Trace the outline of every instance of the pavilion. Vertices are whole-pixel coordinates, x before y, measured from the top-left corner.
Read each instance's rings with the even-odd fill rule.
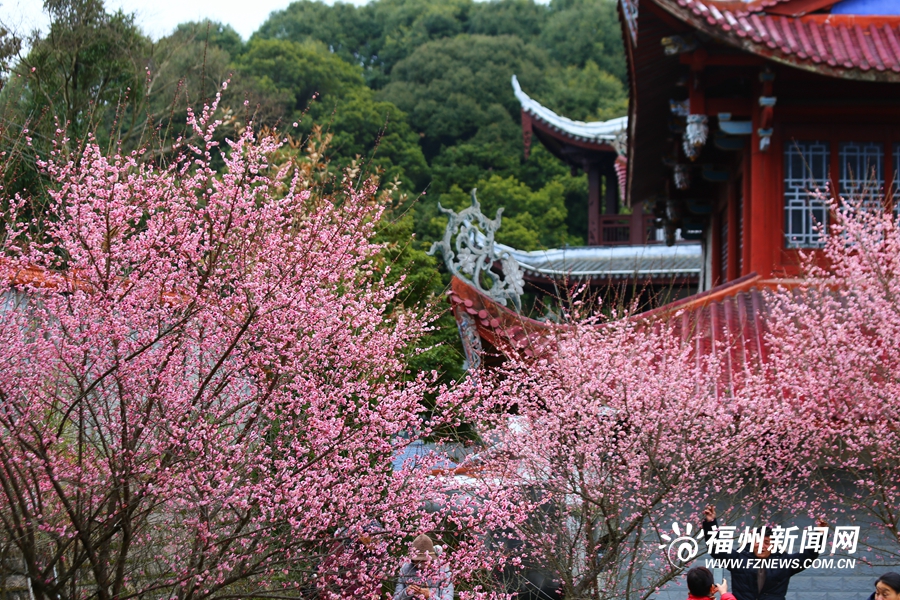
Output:
[[[819,226],[829,223],[825,200],[816,191],[854,196],[895,211],[900,191],[900,3],[879,0],[619,0],[619,10],[628,64],[630,100],[628,117],[599,123],[583,123],[562,117],[530,98],[513,78],[513,89],[522,106],[522,127],[526,155],[535,138],[571,168],[587,171],[590,191],[588,248],[525,253],[491,244],[477,248],[499,281],[519,282],[515,285],[486,286],[457,269],[449,295],[468,350],[484,340],[503,354],[531,346],[555,325],[527,318],[514,308],[525,283],[557,282],[563,274],[598,286],[627,271],[631,281],[651,281],[666,269],[665,279],[686,282],[687,254],[694,252],[697,297],[671,296],[676,303],[656,308],[652,315],[680,313],[689,325],[682,335],[696,338],[699,350],[728,335],[744,336],[760,352],[766,309],[761,289],[787,283],[800,274],[801,252],[817,253],[824,243]],[[686,260],[658,262],[663,242]],[[622,269],[612,256],[632,254]],[[685,237],[700,240],[693,248],[682,242]],[[657,270],[642,262],[657,261]]]

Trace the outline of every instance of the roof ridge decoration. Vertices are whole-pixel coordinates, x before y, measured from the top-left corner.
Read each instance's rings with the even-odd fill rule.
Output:
[[[497,244],[503,250],[507,251],[517,262],[519,269],[529,274],[570,281],[590,281],[597,278],[612,280],[645,277],[699,276],[702,262],[702,248],[697,242],[669,246],[662,244],[574,247],[529,251],[518,250]]]
[[[637,33],[638,29],[637,24],[639,13],[639,0],[620,0],[620,7],[626,23],[631,40],[633,46],[637,46]]]
[[[533,99],[523,91],[517,79],[516,75],[512,75],[511,82],[516,97],[519,101],[523,111],[542,121],[557,131],[569,137],[583,141],[612,144],[617,143],[621,146],[621,140],[617,141],[623,132],[627,131],[628,123],[628,116],[620,117],[604,121],[587,122],[573,120],[558,114]]]
[[[754,13],[767,12],[770,10],[778,10],[782,5],[794,3],[798,3],[798,0],[709,0],[721,11],[728,11],[736,17],[745,17]],[[800,3],[807,4],[811,2],[825,6],[837,3],[839,0],[804,0],[799,0]]]
[[[521,299],[526,274],[570,281],[589,281],[597,279],[627,279],[635,277],[699,277],[702,261],[700,244],[616,246],[596,246],[523,251],[495,242],[495,234],[500,227],[503,208],[498,208],[495,219],[489,219],[483,213],[474,188],[471,206],[458,213],[438,205],[440,211],[450,217],[442,240],[433,243],[427,254],[434,256],[440,250],[447,269],[454,276],[504,307],[510,301],[516,312],[521,313]],[[498,262],[502,275],[492,270]]]
[[[474,187],[471,193],[472,205],[457,213],[438,204],[438,209],[448,216],[449,220],[442,241],[433,243],[427,255],[433,255],[440,250],[448,271],[494,301],[504,306],[510,301],[517,312],[521,312],[521,297],[524,285],[524,278],[516,260],[507,250],[499,248],[494,242],[495,235],[501,224],[502,207],[498,208],[494,219],[489,219],[482,212]],[[495,262],[500,262],[503,278],[491,270]]]

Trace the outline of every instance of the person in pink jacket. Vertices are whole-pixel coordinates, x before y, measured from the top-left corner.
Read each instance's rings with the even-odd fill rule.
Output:
[[[728,592],[727,581],[723,579],[721,584],[716,585],[711,571],[705,567],[694,567],[687,572],[688,600],[707,600],[716,596],[717,592],[721,594],[720,600],[736,600],[735,596]]]

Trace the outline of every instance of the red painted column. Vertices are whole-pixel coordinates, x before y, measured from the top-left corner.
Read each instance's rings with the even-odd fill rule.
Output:
[[[589,189],[588,208],[588,238],[587,242],[589,246],[593,246],[600,245],[601,241],[600,221],[601,207],[601,177],[600,166],[596,163],[590,163],[584,166],[588,176]]]
[[[715,210],[710,220],[710,226],[712,231],[710,252],[712,259],[710,262],[712,274],[711,279],[711,288],[724,283],[727,276],[723,271],[721,260],[722,243],[726,241],[722,239],[721,230],[721,222],[723,215]]]
[[[632,211],[629,232],[630,236],[629,243],[633,245],[643,245],[647,243],[647,232],[644,227],[644,216],[643,212],[644,206],[642,201],[632,202]]]
[[[748,147],[743,153],[742,168],[743,176],[742,187],[742,206],[741,204],[742,219],[741,260],[738,275],[743,276],[750,273],[750,251],[751,247],[750,236],[752,225],[750,215],[750,192],[752,184],[752,180],[751,149]]]
[[[749,206],[749,221],[745,221],[745,227],[749,225],[749,261],[747,272],[755,272],[764,277],[770,277],[772,273],[777,249],[773,243],[773,237],[779,229],[774,213],[772,200],[776,200],[782,196],[772,189],[773,170],[771,161],[776,149],[774,144],[765,152],[760,150],[758,132],[760,120],[758,111],[754,111],[750,153],[750,195],[745,200]]]
[[[739,253],[742,252],[742,245],[738,238],[739,232],[738,199],[742,193],[741,186],[743,185],[742,180],[730,182],[727,201],[726,216],[728,222],[727,231],[727,242],[729,251],[728,256],[728,263],[726,266],[725,281],[729,281],[735,279],[741,275],[738,273],[739,257]]]

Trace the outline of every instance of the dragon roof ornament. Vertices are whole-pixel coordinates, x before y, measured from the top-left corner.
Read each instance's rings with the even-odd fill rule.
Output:
[[[524,282],[523,275],[516,260],[508,251],[498,248],[494,241],[495,233],[500,227],[503,208],[498,208],[494,219],[490,219],[483,214],[476,196],[476,189],[472,189],[472,206],[457,213],[438,204],[439,210],[448,216],[449,220],[442,241],[433,243],[427,254],[433,255],[440,250],[448,271],[499,304],[506,306],[508,301],[512,303],[516,311],[521,312],[521,298]],[[501,265],[502,277],[491,269],[497,261]]]

